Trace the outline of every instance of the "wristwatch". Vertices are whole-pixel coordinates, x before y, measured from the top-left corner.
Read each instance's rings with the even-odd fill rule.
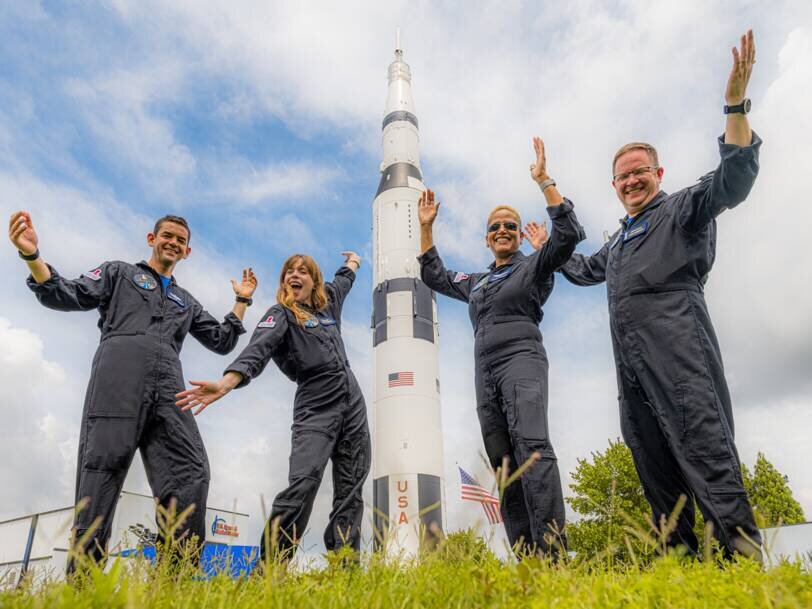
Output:
[[[249,298],[243,297],[238,295],[237,297],[236,295],[236,302],[246,304],[246,306],[251,306],[253,301],[252,298],[248,297]]]
[[[37,248],[34,253],[27,255],[18,250],[18,254],[20,258],[26,261],[33,261],[37,260],[40,256],[40,252]]]
[[[736,105],[724,105],[724,114],[735,114],[737,113],[746,115],[750,112],[751,108],[751,100],[748,98],[744,98],[741,103]]]
[[[555,180],[551,178],[548,178],[537,184],[542,192],[544,192],[544,190],[550,186],[556,186],[556,184]]]

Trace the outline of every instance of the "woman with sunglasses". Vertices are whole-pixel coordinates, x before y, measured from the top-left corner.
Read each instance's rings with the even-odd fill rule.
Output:
[[[495,257],[487,272],[471,274],[446,270],[433,241],[432,227],[440,206],[431,190],[426,190],[419,200],[419,218],[421,226],[421,278],[426,285],[439,293],[469,303],[469,315],[475,331],[475,381],[478,417],[486,450],[492,467],[500,468],[503,481],[527,463],[519,479],[505,488],[501,502],[501,511],[509,540],[518,556],[533,551],[554,557],[566,548],[564,502],[555,453],[549,439],[547,422],[548,364],[539,327],[542,317],[542,306],[552,291],[554,271],[568,260],[584,233],[573,211],[573,204],[561,195],[547,172],[543,141],[537,137],[533,139],[537,160],[530,168],[532,179],[538,183],[546,200],[552,228],[548,241],[538,250],[526,257],[519,249],[523,236],[519,213],[510,206],[500,205],[492,210],[487,220],[486,244]]]
[[[332,459],[333,479],[333,506],[323,540],[328,551],[335,551],[346,544],[359,551],[363,507],[362,487],[369,471],[371,454],[365,402],[349,364],[340,332],[342,305],[354,281],[361,259],[353,252],[341,252],[347,258],[330,283],[325,283],[318,265],[308,255],[296,254],[286,260],[281,271],[276,303],[264,314],[248,344],[219,381],[191,381],[192,388],[176,395],[183,410],[194,409],[196,415],[235,388],[243,387],[260,374],[271,358],[287,377],[298,384],[294,400],[289,486],[276,496],[261,544],[261,557],[286,560],[291,558],[306,528],[327,461]]]

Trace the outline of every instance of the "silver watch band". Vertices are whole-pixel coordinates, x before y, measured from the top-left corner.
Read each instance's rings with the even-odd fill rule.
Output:
[[[554,179],[550,178],[547,179],[542,181],[543,182],[538,183],[538,185],[541,191],[544,192],[544,190],[550,186],[556,186],[556,183]]]

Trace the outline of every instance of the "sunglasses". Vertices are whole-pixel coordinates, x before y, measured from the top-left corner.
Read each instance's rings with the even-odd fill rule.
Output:
[[[510,221],[505,222],[495,222],[490,225],[487,229],[489,233],[499,231],[500,227],[504,227],[508,231],[517,231],[519,227],[517,223]]]

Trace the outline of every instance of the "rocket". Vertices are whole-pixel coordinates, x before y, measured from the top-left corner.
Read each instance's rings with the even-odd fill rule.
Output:
[[[411,90],[411,69],[404,61],[398,34],[394,60],[388,67],[388,92],[382,127],[382,148],[381,177],[373,204],[373,311],[372,318],[374,359],[373,420],[373,521],[376,549],[385,544],[386,553],[414,556],[425,542],[436,540],[444,529],[444,497],[440,389],[438,370],[438,325],[435,295],[421,280],[417,257],[420,253],[420,229],[418,215],[418,199],[425,188],[420,167],[418,122]]]

